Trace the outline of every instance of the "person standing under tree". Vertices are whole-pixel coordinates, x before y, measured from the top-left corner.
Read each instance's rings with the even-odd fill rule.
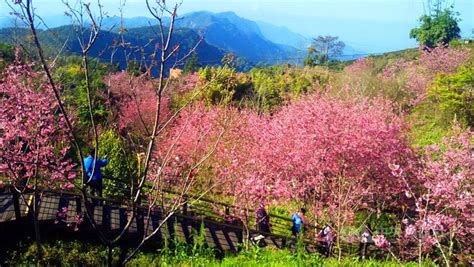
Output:
[[[103,185],[102,181],[103,177],[101,172],[101,168],[106,166],[108,162],[106,156],[102,159],[94,159],[95,153],[95,149],[91,149],[88,154],[88,155],[84,160],[84,165],[85,171],[87,175],[87,179],[86,183],[90,188],[92,196],[102,197],[102,193]],[[94,201],[96,204],[101,202]]]
[[[321,242],[323,246],[323,254],[325,257],[329,257],[331,256],[332,248],[336,234],[328,223],[320,232],[320,234],[319,234]]]

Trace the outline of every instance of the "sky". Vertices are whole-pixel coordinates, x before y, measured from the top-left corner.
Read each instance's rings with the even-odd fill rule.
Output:
[[[267,22],[280,26],[284,26],[307,37],[314,37],[320,35],[328,35],[339,36],[345,43],[362,51],[374,53],[401,49],[416,46],[416,42],[408,37],[410,29],[417,26],[417,20],[424,12],[424,3],[429,0],[184,0],[179,12],[183,14],[190,12],[203,10],[215,12],[233,11],[240,16],[245,18]],[[454,3],[455,10],[459,12],[461,20],[460,25],[463,37],[472,37],[474,28],[474,0],[447,0],[450,4]],[[36,11],[43,16],[55,16],[63,14],[64,7],[61,0],[35,0]],[[148,16],[144,0],[126,0],[125,17]],[[117,15],[120,0],[100,0],[109,15]],[[4,17],[9,13],[4,0],[0,0],[0,18]],[[72,4],[74,0],[69,0]]]

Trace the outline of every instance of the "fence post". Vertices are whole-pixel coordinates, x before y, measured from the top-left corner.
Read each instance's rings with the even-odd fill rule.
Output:
[[[12,194],[14,208],[15,216],[16,220],[20,220],[21,218],[21,214],[19,198],[19,194],[12,188],[10,190]]]
[[[102,223],[102,229],[105,231],[110,231],[111,229],[111,210],[112,210],[110,206],[106,205],[103,206]]]
[[[188,201],[187,197],[184,197],[184,205],[182,207],[182,211],[183,215],[187,215],[188,211]]]
[[[137,213],[136,217],[137,227],[138,236],[143,236],[144,232],[145,234],[144,223],[144,214],[141,209],[141,207],[137,207]]]
[[[80,197],[76,197],[75,199],[76,205],[76,213],[78,214],[82,213],[81,197],[80,199]]]

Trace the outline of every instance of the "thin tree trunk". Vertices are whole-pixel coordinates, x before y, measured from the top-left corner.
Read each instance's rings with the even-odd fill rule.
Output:
[[[422,235],[420,235],[418,244],[418,263],[419,267],[422,267],[422,239],[421,241]]]
[[[108,252],[107,261],[107,265],[108,267],[112,267],[113,265],[113,248],[111,244],[107,245]]]
[[[341,193],[342,187],[341,183],[342,177],[341,179],[342,174],[340,175],[338,179],[338,203],[337,222],[337,238],[336,236],[338,251],[338,261],[341,261],[342,255],[342,250],[340,242],[340,238],[342,230],[341,221],[341,207],[342,195],[342,191]],[[331,253],[331,251],[329,251],[329,256]],[[329,249],[331,249],[330,246]]]

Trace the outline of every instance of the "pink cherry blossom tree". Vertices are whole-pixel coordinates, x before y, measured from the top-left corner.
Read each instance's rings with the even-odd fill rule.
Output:
[[[468,61],[470,57],[470,53],[469,48],[454,48],[441,45],[431,49],[429,48],[423,49],[418,61],[420,65],[428,71],[434,74],[445,73],[450,74],[456,72],[459,67],[464,64]]]
[[[330,99],[323,97],[312,97],[285,109],[277,115],[276,130],[271,136],[277,136],[281,148],[274,149],[268,170],[275,169],[277,184],[284,187],[287,193],[287,198],[303,202],[310,207],[315,218],[331,221],[338,235],[336,245],[340,248],[343,227],[353,222],[354,213],[363,208],[375,211],[395,203],[401,186],[390,173],[387,163],[395,159],[410,159],[411,151],[402,136],[403,123],[392,111],[390,104],[383,101],[365,101],[357,103]]]
[[[236,129],[235,146],[226,147],[227,157],[223,156],[222,174],[231,176],[226,193],[234,196],[239,206],[255,208],[261,200],[286,200],[303,203],[312,211],[313,219],[332,221],[340,239],[343,227],[353,221],[355,212],[363,208],[376,210],[396,204],[403,183],[391,174],[388,164],[394,160],[409,160],[412,156],[412,152],[402,136],[404,125],[400,118],[392,112],[390,104],[382,100],[355,102],[334,99],[324,96],[312,96],[289,105],[274,115],[259,115],[242,112],[240,125]]]
[[[420,188],[414,187],[406,180],[410,177],[406,175],[397,166],[393,169],[399,177],[406,181],[406,188],[407,194],[414,204],[414,211],[412,216],[408,215],[404,218],[405,230],[402,238],[406,245],[412,241],[418,243],[418,255],[420,259],[422,254],[428,252],[435,248],[439,250],[446,265],[449,266],[459,250],[468,255],[472,254],[473,248],[474,198],[472,194],[474,173],[473,146],[473,133],[469,130],[465,130],[455,127],[453,136],[445,139],[443,144],[429,147],[423,159],[423,167],[419,174],[422,183]]]
[[[63,117],[57,113],[58,105],[55,101],[48,84],[44,82],[44,77],[32,70],[31,66],[22,64],[17,56],[15,64],[8,66],[4,72],[0,74],[0,148],[0,176],[5,178],[7,183],[12,185],[15,192],[20,196],[31,211],[35,229],[36,243],[39,247],[40,237],[38,221],[38,200],[40,196],[41,189],[60,188],[69,187],[76,176],[75,165],[67,154],[69,150],[69,137]],[[26,198],[32,196],[32,201]]]
[[[153,125],[154,113],[157,101],[154,88],[154,81],[146,75],[134,76],[129,75],[125,70],[111,75],[105,78],[106,81],[109,86],[109,90],[111,94],[112,102],[111,108],[116,109],[117,125],[118,130],[123,133],[132,134],[145,138],[151,134],[151,128]],[[162,116],[160,124],[164,122],[170,116],[169,101],[169,97],[164,97],[161,109]]]
[[[142,81],[138,80],[137,85],[133,81],[128,83],[129,88],[138,86],[143,83],[154,91],[139,92],[134,90],[128,95],[128,99],[123,107],[131,116],[124,118],[122,125],[130,126],[132,117],[140,113],[151,119],[149,123],[145,121],[137,125],[146,127],[144,142],[141,147],[143,156],[141,161],[139,177],[133,181],[132,190],[129,202],[130,215],[125,226],[116,236],[110,237],[103,232],[94,219],[90,196],[87,193],[87,186],[84,181],[79,187],[82,194],[82,199],[86,204],[86,215],[101,241],[108,247],[108,265],[112,266],[112,249],[121,239],[135,221],[139,225],[143,223],[144,215],[138,207],[143,204],[141,199],[148,199],[144,189],[147,184],[154,179],[153,175],[153,163],[161,161],[154,159],[160,140],[160,135],[166,133],[184,107],[171,114],[167,113],[167,97],[170,81],[165,75],[170,63],[177,64],[181,63],[187,56],[191,55],[199,44],[200,40],[196,40],[196,45],[190,49],[189,53],[181,57],[177,57],[181,45],[172,43],[175,27],[174,23],[178,16],[179,3],[169,5],[165,0],[147,0],[146,5],[148,10],[158,23],[156,27],[156,38],[151,40],[155,49],[151,54],[145,56],[147,62],[152,62],[146,67],[148,78]],[[91,4],[80,1],[72,7],[66,0],[65,4],[68,9],[68,14],[71,18],[81,52],[83,69],[86,78],[87,102],[91,125],[94,135],[94,141],[96,151],[100,150],[98,139],[98,128],[94,121],[92,112],[94,103],[90,94],[94,88],[90,81],[90,71],[88,53],[92,48],[101,35],[101,24],[104,13],[100,1]],[[78,158],[82,160],[81,147],[74,134],[76,130],[69,119],[70,115],[64,106],[59,91],[59,86],[53,76],[51,66],[46,57],[37,33],[36,22],[38,17],[33,6],[33,0],[15,1],[13,8],[15,12],[29,27],[42,68],[48,78],[47,82],[67,126],[68,133],[75,147]],[[173,208],[167,210],[160,226],[150,235],[145,231],[141,243],[124,260],[123,265],[140,249],[143,244],[157,233],[163,225],[178,209],[183,204],[182,195],[190,189],[186,187],[181,188],[183,192]],[[135,101],[135,107],[144,105],[147,109],[131,111],[128,107]],[[86,181],[82,161],[80,160],[81,166],[82,180]],[[150,212],[155,203],[149,201],[150,207]],[[152,73],[156,74],[156,78],[152,77]],[[202,160],[208,158],[207,153]],[[198,161],[194,168],[202,161]],[[146,84],[151,81],[152,85]]]

